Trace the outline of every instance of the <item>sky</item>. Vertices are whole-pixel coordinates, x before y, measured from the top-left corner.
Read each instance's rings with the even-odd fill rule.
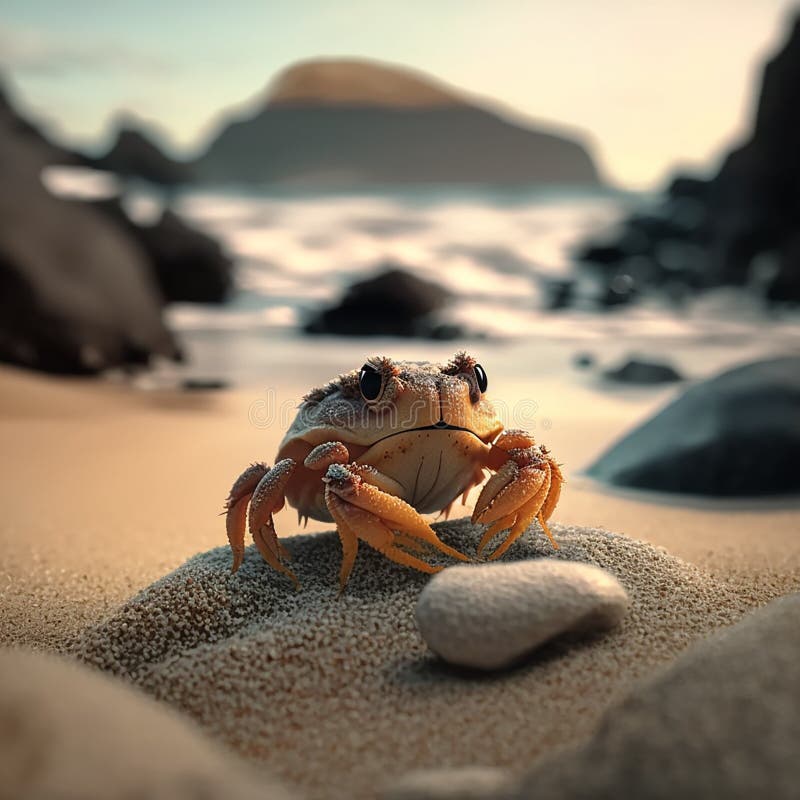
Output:
[[[353,56],[379,59],[421,70],[472,95],[488,99],[507,116],[582,135],[606,177],[619,186],[634,189],[658,188],[676,167],[712,169],[725,149],[745,135],[751,121],[761,64],[784,40],[786,22],[799,0],[455,0],[194,0],[0,0],[0,67],[19,107],[43,120],[62,140],[94,148],[106,144],[114,117],[127,111],[153,124],[170,153],[188,155],[199,151],[218,128],[224,112],[262,101],[270,81],[283,68],[299,60],[320,56]]]

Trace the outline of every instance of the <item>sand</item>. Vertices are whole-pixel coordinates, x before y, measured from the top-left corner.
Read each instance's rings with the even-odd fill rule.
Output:
[[[679,504],[643,495],[607,492],[578,474],[617,435],[664,403],[675,390],[667,389],[630,395],[604,394],[585,386],[542,381],[536,385],[538,435],[564,463],[568,482],[554,519],[562,525],[612,530],[652,545],[656,550],[614,538],[653,569],[637,578],[639,603],[647,599],[648,617],[631,616],[622,631],[587,647],[551,652],[531,667],[490,685],[437,669],[427,661],[407,615],[423,578],[412,574],[397,592],[381,600],[385,613],[363,637],[364,662],[351,663],[348,648],[335,655],[334,634],[349,618],[363,618],[366,600],[357,593],[370,573],[359,569],[351,591],[325,622],[333,642],[324,646],[330,672],[322,674],[308,654],[311,633],[300,615],[310,595],[288,595],[272,612],[295,647],[274,658],[275,634],[260,630],[280,589],[251,553],[239,580],[254,577],[238,607],[243,659],[234,673],[213,668],[236,658],[230,620],[217,619],[219,642],[206,642],[207,632],[188,645],[183,630],[167,648],[141,658],[127,642],[115,666],[153,694],[192,714],[208,732],[252,758],[270,765],[273,751],[285,756],[293,742],[305,756],[302,766],[292,760],[274,770],[320,797],[348,791],[308,766],[334,742],[344,765],[336,774],[357,776],[362,794],[370,780],[372,753],[382,754],[383,778],[388,778],[386,754],[391,751],[398,770],[419,761],[433,767],[446,750],[451,764],[530,766],[530,760],[589,737],[599,713],[636,678],[671,660],[691,641],[738,618],[746,609],[800,588],[799,506],[780,502]],[[223,525],[218,513],[231,481],[252,459],[271,459],[285,427],[280,419],[265,428],[251,412],[265,401],[264,390],[238,390],[215,393],[134,392],[124,385],[48,378],[0,367],[0,451],[4,455],[0,489],[0,641],[63,653],[88,627],[107,632],[120,617],[118,607],[197,553],[211,551],[185,569],[214,565],[201,584],[215,587],[227,564]],[[321,363],[271,374],[271,390],[283,403],[278,416],[291,417],[293,400],[351,361]],[[340,690],[336,700],[343,714],[359,708],[366,716],[323,718],[292,685],[311,673],[325,691]],[[339,557],[334,540],[324,537],[292,541],[292,548],[326,547],[332,560],[318,580],[324,608],[329,609]],[[414,727],[413,738],[398,745],[369,733],[406,710],[427,722]],[[504,707],[515,732],[540,719],[547,735],[523,735],[502,743],[488,727],[489,709]],[[373,676],[367,690],[374,692],[394,674],[406,677],[376,710],[367,713],[355,686],[361,674]],[[492,390],[512,407],[529,397],[523,378],[492,373]],[[237,707],[216,690],[219,707],[202,702],[208,687],[232,680]],[[287,509],[275,518],[281,537],[298,533],[294,512]],[[423,710],[433,704],[452,713],[447,722]],[[596,670],[595,649],[606,648],[607,668]],[[201,598],[200,608],[219,610],[219,597]],[[263,725],[275,736],[270,741],[251,738]],[[292,697],[282,709],[264,698]],[[350,742],[365,745],[358,759]],[[222,582],[220,598],[234,586]],[[330,527],[313,521],[309,531]],[[605,541],[599,529],[591,542]],[[647,594],[645,584],[664,595]],[[196,668],[191,682],[185,669]]]
[[[134,392],[123,385],[45,377],[0,367],[0,452],[3,456],[0,484],[0,597],[0,643],[19,643],[58,651],[80,630],[194,554],[224,543],[224,529],[218,514],[233,478],[253,459],[272,459],[299,396],[353,358],[348,357],[339,364],[323,363],[307,367],[302,376],[285,364],[271,378],[271,388],[212,393]],[[607,492],[578,473],[617,435],[664,403],[674,390],[640,393],[633,398],[595,392],[582,386],[538,383],[536,389],[541,437],[564,464],[568,482],[554,519],[563,523],[601,527],[648,541],[723,578],[770,583],[777,595],[790,591],[800,576],[799,507],[776,502],[708,503],[680,506],[672,499],[656,502],[643,495]],[[511,408],[526,401],[525,386],[515,376],[503,381],[494,371],[492,391]],[[297,532],[295,511],[287,508],[275,518],[281,536]],[[258,412],[274,396],[277,408],[275,425],[260,428]],[[311,521],[309,530],[324,530],[328,525]]]
[[[428,577],[401,567],[362,547],[346,595],[337,600],[340,547],[334,532],[293,537],[287,541],[303,591],[268,571],[252,546],[239,573],[229,575],[230,554],[225,547],[201,554],[124,605],[111,618],[85,635],[75,652],[88,663],[133,681],[153,696],[188,714],[213,736],[251,758],[308,798],[371,798],[378,786],[412,769],[480,765],[523,768],[553,748],[565,747],[588,736],[605,707],[627,691],[631,682],[677,657],[692,641],[739,618],[749,608],[770,598],[768,588],[741,594],[702,571],[644,543],[595,529],[554,527],[563,549],[555,554],[545,538],[532,532],[510,550],[508,559],[552,557],[596,564],[616,575],[630,595],[632,608],[619,628],[590,642],[564,640],[541,651],[526,666],[490,679],[448,669],[429,653],[416,628],[412,609]],[[436,525],[440,538],[463,551],[473,553],[481,531],[464,519]]]

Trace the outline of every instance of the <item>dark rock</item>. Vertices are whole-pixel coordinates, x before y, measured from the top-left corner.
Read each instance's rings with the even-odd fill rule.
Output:
[[[113,172],[124,178],[134,178],[141,179],[160,186],[171,187],[189,182],[192,177],[190,168],[187,164],[176,161],[166,156],[147,135],[141,131],[130,127],[123,127],[118,130],[116,141],[104,156],[94,159],[88,159],[92,167]]]
[[[385,264],[383,272],[372,278],[354,283],[337,305],[321,311],[305,325],[307,333],[328,333],[359,336],[379,335],[402,336],[429,336],[441,324],[432,317],[433,313],[442,308],[449,298],[449,292],[437,284],[419,278],[392,264]]]
[[[640,287],[668,289],[673,295],[676,282],[690,288],[706,288],[726,285],[745,286],[766,294],[767,300],[795,302],[800,294],[800,264],[793,241],[800,226],[800,104],[795,100],[800,80],[800,16],[794,22],[785,46],[765,67],[755,122],[749,139],[728,154],[716,175],[709,180],[683,175],[675,177],[659,206],[651,213],[634,215],[623,223],[618,237],[600,242],[590,241],[576,248],[576,261],[601,272],[609,284],[613,275],[629,271],[628,259],[634,253],[647,260],[648,268],[635,278]],[[775,253],[781,264],[772,282],[762,282],[758,273],[760,260]]]
[[[628,256],[628,252],[619,244],[615,243],[597,244],[589,243],[578,251],[575,256],[577,261],[602,266],[617,265],[621,262]]]
[[[608,380],[621,383],[650,385],[680,381],[682,377],[671,365],[664,363],[634,359],[630,359],[619,366],[603,372],[603,377]]]
[[[572,362],[575,367],[579,369],[589,369],[596,365],[596,356],[592,353],[587,351],[585,352],[581,352],[574,354]]]
[[[193,167],[200,180],[237,183],[293,183],[315,188],[326,187],[344,188],[372,185],[455,183],[600,185],[597,169],[585,146],[575,139],[516,125],[487,110],[468,104],[463,98],[405,70],[366,61],[315,61],[295,66],[279,78],[265,107],[250,118],[229,122]]]
[[[636,294],[636,287],[633,279],[627,272],[623,272],[612,275],[602,294],[599,297],[597,302],[600,307],[606,309],[630,303]]]
[[[185,391],[217,391],[229,388],[229,383],[223,379],[205,378],[186,378],[180,383],[180,388]]]
[[[574,280],[568,279],[563,280],[549,280],[544,283],[545,298],[545,307],[549,310],[560,310],[569,307],[574,296],[576,286]]]
[[[792,238],[785,242],[779,255],[776,274],[769,281],[766,290],[766,296],[770,301],[783,303],[800,304],[800,232]]]
[[[679,174],[674,176],[666,191],[667,195],[671,198],[690,199],[700,201],[704,201],[707,199],[709,190],[709,180],[692,175]]]
[[[140,227],[138,236],[156,269],[156,274],[163,293],[167,301],[176,301],[206,303],[219,303],[225,300],[232,286],[233,280],[232,276],[233,262],[224,252],[216,240],[186,224],[178,215],[167,209],[155,225]]]
[[[36,131],[19,119],[7,102],[0,109],[0,269],[0,359],[42,370],[65,373],[94,373],[111,366],[144,363],[153,355],[176,357],[177,348],[161,317],[162,298],[151,275],[145,254],[119,228],[87,205],[58,199],[46,192],[39,179],[40,168],[61,158],[57,148],[53,148]]]
[[[421,334],[433,340],[450,341],[463,338],[468,335],[475,335],[469,333],[460,325],[453,323],[442,323],[435,324],[428,330],[427,334],[425,328],[421,329]]]
[[[189,226],[174,212],[166,209],[156,224],[140,226],[131,220],[117,199],[99,201],[93,204],[138,241],[149,258],[165,301],[172,302],[219,303],[225,300],[233,284],[233,262],[224,252],[216,240]]]
[[[590,475],[618,486],[700,495],[736,497],[800,493],[800,390],[800,357],[783,357],[741,366],[695,386],[613,446],[588,469]]]
[[[756,797],[786,800],[797,797],[800,775],[797,744],[800,739],[800,716],[797,712],[797,696],[800,683],[800,595],[792,593],[746,616],[741,622],[699,643],[649,682],[636,686],[629,697],[609,710],[588,743],[540,763],[516,788],[498,792],[492,787],[481,796],[487,800],[532,800],[545,797],[551,800],[667,800],[671,798],[746,800]]]
[[[25,146],[25,159],[28,166],[32,169],[53,165],[76,165],[81,163],[80,156],[49,141],[34,124],[20,116],[14,108],[8,94],[0,79],[0,134],[4,141],[12,139],[20,146]]]

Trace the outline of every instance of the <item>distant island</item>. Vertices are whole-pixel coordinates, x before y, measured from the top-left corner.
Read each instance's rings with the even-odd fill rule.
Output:
[[[312,60],[287,68],[272,85],[264,106],[249,117],[229,121],[190,168],[195,181],[220,183],[277,184],[312,188],[338,188],[406,184],[474,184],[598,186],[602,183],[590,154],[579,140],[512,123],[486,108],[479,107],[433,79],[406,69],[364,60]]]

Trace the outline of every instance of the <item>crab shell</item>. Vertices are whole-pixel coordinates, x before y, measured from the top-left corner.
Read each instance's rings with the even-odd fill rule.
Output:
[[[286,499],[301,515],[322,521],[332,521],[324,496],[324,485],[319,471],[306,468],[302,463],[313,448],[327,442],[340,442],[345,445],[352,461],[373,467],[396,482],[402,489],[399,496],[421,513],[436,512],[448,508],[455,499],[483,480],[491,443],[504,428],[495,411],[477,385],[473,359],[462,353],[446,365],[423,362],[394,362],[387,358],[373,359],[372,363],[382,378],[381,394],[373,401],[365,400],[359,388],[358,372],[347,373],[326,386],[307,395],[280,446],[276,459],[292,458],[298,465],[285,490]]]

